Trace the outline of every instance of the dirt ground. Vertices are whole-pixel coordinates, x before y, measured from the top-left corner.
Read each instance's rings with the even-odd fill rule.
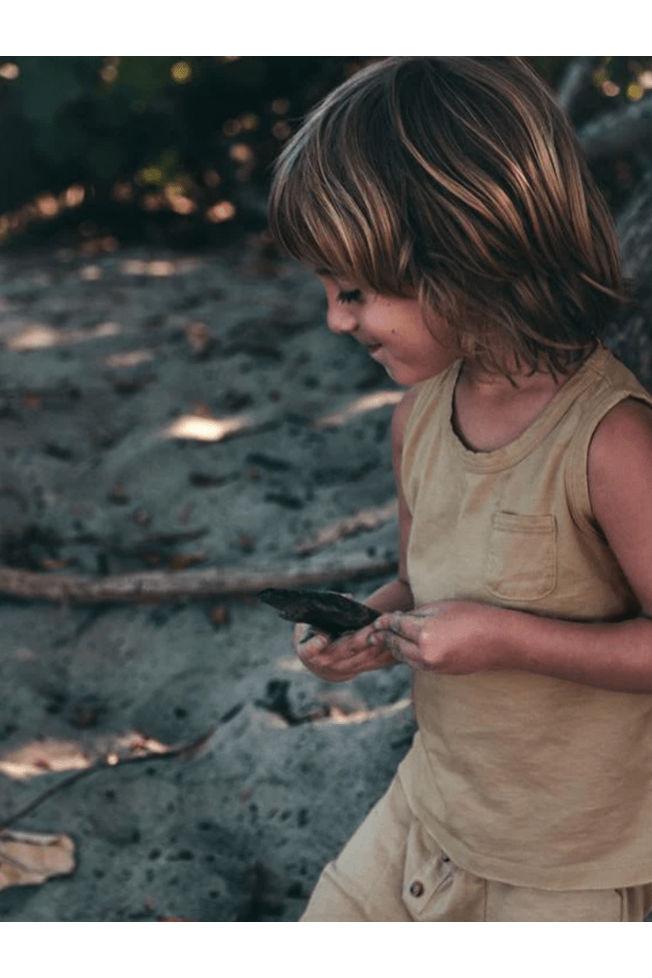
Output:
[[[68,249],[0,255],[0,565],[52,575],[106,575],[216,568],[277,572],[368,563],[368,580],[332,580],[329,585],[362,598],[387,578],[372,569],[396,556],[393,480],[389,460],[389,423],[400,391],[354,342],[328,334],[319,285],[294,265],[274,263],[254,246],[230,253],[185,255],[142,249],[85,255]],[[0,824],[16,830],[70,835],[76,846],[73,874],[0,891],[0,921],[293,921],[298,918],[323,863],[334,855],[385,787],[413,736],[408,673],[401,668],[360,677],[350,684],[329,685],[312,676],[291,656],[291,626],[254,598],[171,599],[158,604],[118,602],[83,606],[0,597]],[[380,515],[375,528],[346,533],[331,543],[310,541],[318,531],[367,508]],[[39,797],[42,801],[24,816],[14,817]],[[201,742],[178,755],[164,751]]]

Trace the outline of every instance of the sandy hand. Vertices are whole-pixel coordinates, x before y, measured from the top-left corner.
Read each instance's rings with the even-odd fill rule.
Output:
[[[317,631],[311,626],[302,623],[297,625],[294,632],[294,650],[305,666],[322,679],[331,682],[343,682],[351,679],[363,672],[386,668],[396,664],[396,660],[385,648],[382,641],[373,646],[369,644],[369,638],[373,633],[370,626],[351,632],[347,632],[335,640],[325,633]]]

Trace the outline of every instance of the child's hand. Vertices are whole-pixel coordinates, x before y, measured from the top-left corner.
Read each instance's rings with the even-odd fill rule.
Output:
[[[502,610],[478,603],[461,601],[442,601],[422,606],[414,611],[383,614],[370,627],[372,645],[375,638],[384,652],[416,669],[437,671],[442,674],[465,674],[495,668],[505,664],[498,661],[495,623]]]
[[[382,639],[372,646],[368,641],[373,632],[371,625],[354,632],[347,632],[336,640],[306,624],[297,624],[294,633],[294,650],[305,666],[320,678],[330,682],[343,682],[351,679],[363,672],[384,668],[395,665],[396,661],[390,653],[386,651]]]

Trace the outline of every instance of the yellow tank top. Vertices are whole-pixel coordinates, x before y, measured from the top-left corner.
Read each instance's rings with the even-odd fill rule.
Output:
[[[652,695],[618,693],[520,671],[495,671],[463,676],[441,676],[426,672],[415,672],[413,692],[419,733],[398,772],[414,813],[453,860],[473,874],[517,885],[551,889],[622,887],[652,881]],[[600,347],[561,388],[532,425],[508,446],[484,453],[470,452],[456,436],[451,422],[454,390],[461,362],[420,385],[406,428],[402,461],[402,482],[413,520],[408,550],[408,572],[416,606],[442,599],[473,600],[566,620],[599,621],[638,615],[640,607],[592,514],[587,481],[587,456],[590,439],[603,416],[622,399],[633,397],[652,405],[652,398],[613,354]]]

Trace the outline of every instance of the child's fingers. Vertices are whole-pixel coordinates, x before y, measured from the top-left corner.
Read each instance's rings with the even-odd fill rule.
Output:
[[[339,682],[349,680],[363,672],[383,668],[393,664],[395,660],[385,649],[367,645],[364,649],[339,657],[326,656],[313,664],[320,670],[320,675],[327,680]]]
[[[374,629],[369,626],[354,632],[347,632],[336,640],[302,623],[295,627],[294,637],[295,651],[302,663],[315,674],[327,681],[339,682],[346,681],[365,671],[381,668],[392,664],[393,658],[383,646],[382,642],[373,646],[368,643]]]
[[[299,623],[295,626],[294,633],[294,641],[295,645],[301,645],[311,641],[316,638],[323,639],[328,639],[328,637],[325,633],[318,630],[312,626],[306,623]]]
[[[423,623],[411,621],[409,615],[399,613],[381,616],[371,626],[372,633],[369,639],[370,645],[381,647],[394,658],[399,661],[415,665],[418,658],[418,642]]]
[[[375,620],[370,627],[373,632],[378,632],[389,633],[398,637],[414,643],[418,642],[424,623],[424,616],[416,616],[409,613],[398,613],[383,614]]]
[[[304,623],[300,623],[295,627],[294,634],[294,649],[295,653],[304,664],[310,667],[315,657],[320,655],[323,650],[328,646],[330,640],[326,635],[317,631]]]

